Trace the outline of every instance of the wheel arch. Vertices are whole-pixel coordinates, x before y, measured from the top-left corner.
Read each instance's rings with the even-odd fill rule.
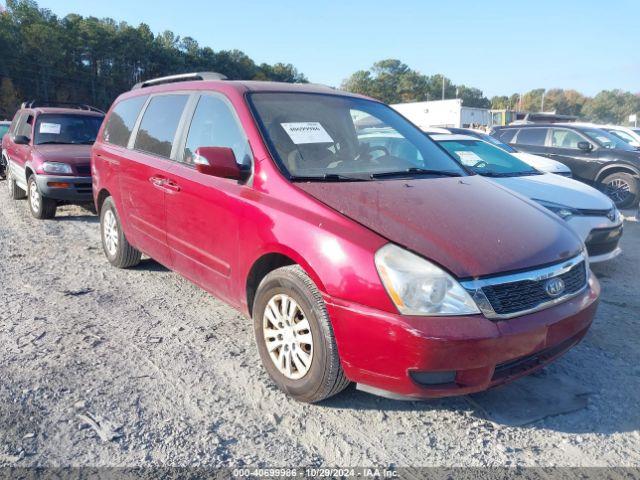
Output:
[[[100,215],[102,206],[107,198],[111,196],[111,194],[106,188],[102,188],[96,197],[95,203],[96,209],[98,216]]]
[[[278,268],[289,265],[299,265],[313,281],[321,292],[325,290],[324,286],[316,272],[308,263],[305,259],[294,251],[282,246],[281,247],[263,254],[254,260],[245,277],[245,299],[247,311],[250,317],[252,314],[252,310],[258,286],[264,277],[269,273]]]
[[[604,166],[598,173],[595,179],[596,183],[600,183],[606,176],[614,173],[618,173],[622,172],[631,174],[640,180],[640,169],[632,165],[627,164],[615,163],[617,164],[608,165]]]

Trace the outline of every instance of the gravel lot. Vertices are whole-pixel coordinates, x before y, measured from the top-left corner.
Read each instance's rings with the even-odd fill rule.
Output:
[[[484,395],[423,402],[403,402],[378,398],[352,388],[320,405],[303,405],[287,398],[272,385],[259,363],[249,320],[172,272],[149,260],[127,272],[110,267],[101,251],[98,218],[78,207],[61,207],[57,220],[40,222],[30,217],[25,201],[10,202],[0,182],[0,276],[4,293],[0,298],[0,466],[320,466],[495,466],[499,465],[640,466],[640,347],[640,223],[626,221],[622,256],[605,266],[593,267],[603,285],[602,301],[594,326],[581,344],[541,373]]]

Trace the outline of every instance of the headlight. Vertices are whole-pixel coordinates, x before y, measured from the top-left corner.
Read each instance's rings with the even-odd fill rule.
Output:
[[[533,200],[556,214],[561,218],[566,220],[568,218],[579,213],[577,210],[567,206],[537,199],[533,199]]]
[[[433,316],[477,314],[481,312],[466,290],[453,278],[440,268],[423,258],[392,244],[387,244],[375,253],[375,262],[378,272],[387,291],[400,313],[407,315],[424,315]]]
[[[70,165],[64,163],[56,162],[43,162],[43,169],[46,173],[59,174],[68,174],[72,173],[72,169],[71,169]]]

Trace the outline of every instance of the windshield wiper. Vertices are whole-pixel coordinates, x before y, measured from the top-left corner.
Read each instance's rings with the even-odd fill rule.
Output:
[[[37,145],[54,144],[70,144],[69,142],[51,141],[44,141],[46,142],[41,142],[37,143]]]
[[[441,170],[424,169],[422,168],[413,167],[400,171],[395,171],[375,173],[369,174],[372,179],[378,178],[395,177],[400,177],[409,175],[414,174],[423,174],[444,176],[451,177],[459,177],[462,175],[460,173],[456,172]]]
[[[291,181],[319,181],[336,182],[343,181],[347,182],[364,181],[369,181],[365,178],[359,177],[354,177],[333,173],[315,176],[291,176]]]

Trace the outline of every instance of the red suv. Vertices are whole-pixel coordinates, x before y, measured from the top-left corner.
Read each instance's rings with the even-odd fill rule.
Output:
[[[90,156],[91,148],[104,117],[104,112],[85,105],[66,104],[62,107],[53,107],[32,101],[23,104],[21,109],[16,113],[7,133],[2,140],[2,162],[6,167],[8,188],[11,198],[18,199],[28,196],[30,210],[33,216],[40,219],[54,218],[58,204],[64,203],[91,204],[93,200],[90,164]]]
[[[531,372],[564,353],[585,335],[595,313],[600,287],[589,269],[582,241],[554,214],[467,170],[397,112],[378,101],[313,85],[225,80],[217,74],[194,74],[151,80],[120,96],[111,108],[92,151],[94,193],[106,257],[115,267],[135,266],[144,253],[252,317],[257,346],[266,370],[281,389],[301,401],[316,402],[339,392],[352,382],[373,393],[414,397],[438,397],[480,391]]]

